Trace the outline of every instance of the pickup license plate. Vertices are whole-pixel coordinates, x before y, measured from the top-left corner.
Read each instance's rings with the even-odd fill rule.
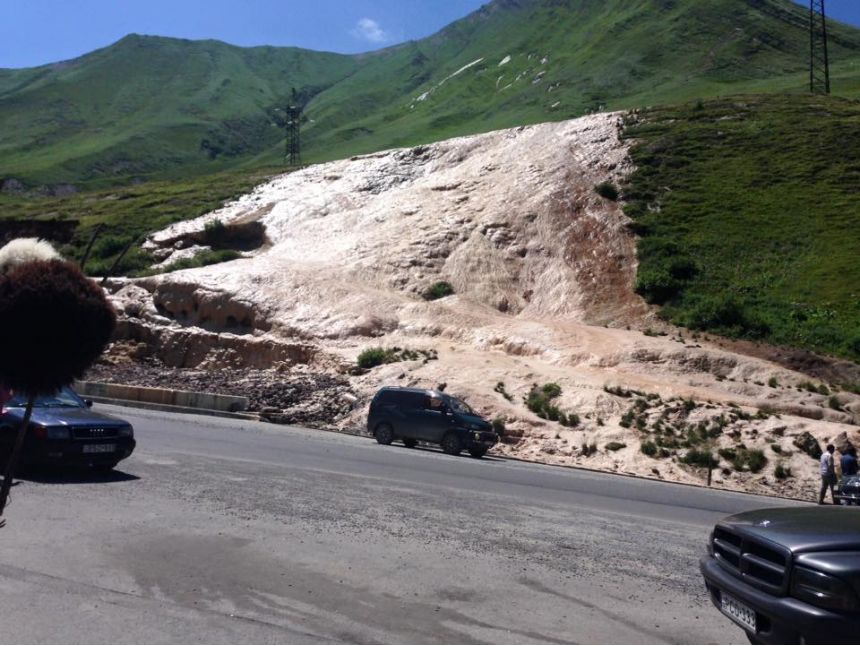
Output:
[[[116,444],[90,444],[82,446],[82,453],[112,453],[116,451]]]
[[[721,611],[737,623],[754,634],[756,631],[756,616],[755,611],[728,594],[722,591],[721,596]]]

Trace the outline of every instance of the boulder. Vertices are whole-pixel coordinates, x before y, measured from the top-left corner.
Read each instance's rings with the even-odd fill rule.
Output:
[[[848,437],[847,432],[843,431],[834,439],[832,443],[840,454],[844,454],[849,448],[853,446],[851,442]]]
[[[795,447],[807,454],[814,459],[819,459],[822,454],[822,450],[818,442],[812,434],[807,431],[805,431],[796,437],[793,442]]]

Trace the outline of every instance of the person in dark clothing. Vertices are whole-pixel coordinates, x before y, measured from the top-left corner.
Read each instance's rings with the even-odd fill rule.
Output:
[[[850,446],[841,457],[840,461],[842,474],[843,477],[857,475],[858,471],[858,463],[856,455],[856,449],[852,446]]]

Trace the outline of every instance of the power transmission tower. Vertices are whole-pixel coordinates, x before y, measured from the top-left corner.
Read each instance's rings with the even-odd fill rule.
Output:
[[[830,83],[825,6],[825,0],[810,0],[810,91],[814,94],[830,94]]]
[[[301,120],[302,108],[298,101],[296,90],[292,88],[292,99],[286,110],[286,138],[285,161],[292,167],[297,167],[301,165],[300,123]]]

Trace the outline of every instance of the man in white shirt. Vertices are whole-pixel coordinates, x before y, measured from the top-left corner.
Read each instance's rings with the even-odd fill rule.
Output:
[[[832,444],[828,444],[825,451],[820,458],[820,472],[822,481],[819,498],[819,504],[824,504],[824,500],[828,486],[830,489],[831,497],[834,504],[836,503],[834,492],[834,486],[836,481],[836,477],[833,452],[834,454],[835,448]]]

